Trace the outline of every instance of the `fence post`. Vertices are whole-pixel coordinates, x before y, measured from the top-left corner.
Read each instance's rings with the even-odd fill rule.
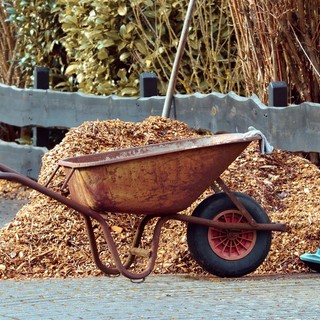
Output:
[[[158,95],[157,88],[157,76],[155,73],[151,72],[145,72],[140,75],[140,97],[149,97]]]
[[[34,88],[37,89],[41,89],[45,90],[49,89],[49,69],[45,67],[36,67],[34,71]]]
[[[45,90],[49,89],[49,69],[45,67],[39,67],[37,66],[34,71],[34,89],[40,89]],[[35,127],[34,129],[33,127],[33,145],[41,147],[48,147],[49,145],[49,130],[46,128],[39,127]]]
[[[286,82],[280,81],[276,82],[270,82],[269,87],[269,106],[281,107],[288,106],[288,93],[287,86]]]

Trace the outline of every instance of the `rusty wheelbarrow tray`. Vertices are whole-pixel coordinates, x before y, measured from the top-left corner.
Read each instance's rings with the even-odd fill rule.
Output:
[[[198,138],[186,139],[171,142],[124,149],[70,158],[59,161],[57,170],[62,166],[67,174],[64,186],[69,188],[71,199],[51,190],[48,186],[44,186],[0,164],[0,179],[4,179],[19,182],[64,204],[77,211],[84,217],[95,263],[104,273],[112,275],[121,274],[131,279],[143,279],[153,271],[157,255],[161,230],[167,220],[179,220],[187,223],[187,237],[189,249],[195,260],[205,269],[215,275],[226,277],[235,277],[244,275],[253,271],[261,264],[269,252],[271,241],[271,231],[285,231],[285,224],[271,223],[267,215],[260,205],[247,195],[229,190],[220,177],[225,170],[252,141],[259,140],[259,136],[251,137],[238,133],[231,133]],[[126,261],[122,263],[104,212],[136,214],[142,216]],[[91,221],[95,220],[101,225],[103,233],[115,265],[109,268],[101,261]],[[149,250],[140,247],[142,235],[148,222],[155,218],[157,219],[153,232],[153,236]],[[191,216],[180,213],[192,204],[209,186],[214,186],[215,193],[200,203]],[[144,256],[148,261],[146,269],[140,273],[129,269],[137,256]]]

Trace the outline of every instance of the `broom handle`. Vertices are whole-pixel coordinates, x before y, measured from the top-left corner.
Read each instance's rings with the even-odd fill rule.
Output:
[[[195,0],[190,0],[189,2],[185,20],[184,22],[182,31],[178,47],[173,66],[172,71],[170,78],[167,92],[164,104],[162,113],[162,117],[169,117],[171,108],[174,91],[177,79],[178,70],[186,43],[188,31],[190,24],[195,4]]]

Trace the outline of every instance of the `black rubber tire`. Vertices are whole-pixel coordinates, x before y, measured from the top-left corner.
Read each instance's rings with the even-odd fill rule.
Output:
[[[252,230],[253,235],[255,240],[251,245],[250,251],[244,256],[238,259],[237,258],[229,259],[223,258],[216,254],[211,247],[208,238],[208,233],[214,229],[208,227],[189,223],[187,229],[187,239],[189,250],[191,254],[198,264],[211,274],[221,277],[240,277],[252,272],[258,268],[266,258],[270,249],[272,236],[271,231]],[[196,217],[207,218],[205,219],[213,220],[219,215],[230,210],[238,215],[243,216],[228,196],[224,193],[219,193],[208,197],[197,206],[192,215]],[[261,223],[270,223],[269,217],[264,210],[256,201],[246,194],[234,192],[234,193],[251,215],[256,222]]]

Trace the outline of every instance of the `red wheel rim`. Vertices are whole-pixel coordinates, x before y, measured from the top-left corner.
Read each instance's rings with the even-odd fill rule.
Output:
[[[208,238],[209,244],[213,252],[220,257],[226,260],[237,260],[243,258],[251,252],[255,244],[256,240],[256,230],[230,230],[210,227],[208,231]],[[248,223],[248,220],[237,210],[228,210],[222,212],[213,219],[213,221],[227,223]]]

